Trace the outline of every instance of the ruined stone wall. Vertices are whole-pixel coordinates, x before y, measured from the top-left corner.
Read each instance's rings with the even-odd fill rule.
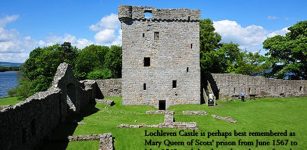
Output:
[[[103,95],[103,97],[112,96],[121,96],[122,86],[122,79],[106,79],[104,80],[95,80],[95,81],[97,84],[100,90]]]
[[[42,138],[50,133],[52,129],[56,127],[61,121],[61,108],[59,107],[61,102],[61,94],[59,89],[50,89],[45,92],[40,92],[28,98],[23,102],[11,107],[6,108],[0,111],[0,148],[4,150],[11,149],[31,149],[37,145]]]
[[[81,83],[74,78],[71,68],[67,63],[61,63],[58,68],[51,87],[46,91],[37,93],[23,101],[13,106],[4,107],[0,112],[0,150],[21,149],[25,150],[30,149],[34,149],[39,143],[43,139],[50,134],[55,127],[61,122],[65,121],[66,118],[73,113],[78,113],[83,110],[89,105],[93,103],[96,95],[95,89],[97,86],[95,82],[91,81],[84,81]]]
[[[199,52],[199,10],[177,9],[157,9],[150,7],[121,6],[119,9],[119,19],[121,20],[122,34],[122,46],[123,52],[122,57],[123,61],[122,72],[122,88],[123,104],[128,105],[142,104],[151,105],[158,107],[159,100],[166,100],[166,107],[176,104],[196,104],[200,103],[200,75]],[[145,57],[150,58],[150,66],[144,66],[144,61]],[[152,18],[144,18],[144,12],[152,12]],[[173,80],[176,80],[176,87],[173,89]]]
[[[272,97],[295,96],[307,96],[307,80],[291,80],[273,79],[257,76],[256,77],[252,76],[243,75],[237,74],[212,74],[215,81],[219,90],[219,94],[220,98],[230,98],[238,95],[242,92],[246,94],[246,96],[253,95],[257,97],[263,97],[268,96]]]
[[[214,80],[219,90],[219,95],[220,99],[225,99],[231,98],[234,96],[239,96],[240,92],[244,92],[248,96],[251,94],[257,97],[281,97],[286,96],[284,97],[295,96],[307,96],[307,80],[293,80],[271,79],[259,76],[252,76],[236,74],[212,74]],[[95,80],[97,83],[100,89],[104,93],[110,93],[103,95],[121,96],[121,79],[107,79],[105,80]],[[112,92],[116,88],[116,93]]]

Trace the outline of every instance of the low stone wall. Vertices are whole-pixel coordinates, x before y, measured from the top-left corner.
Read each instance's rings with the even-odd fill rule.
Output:
[[[209,114],[205,111],[183,111],[182,114],[185,115],[206,115]]]
[[[121,124],[117,127],[122,128],[170,128],[183,129],[187,129],[194,130],[198,129],[197,126],[196,122],[175,122],[174,115],[174,111],[160,110],[152,110],[150,111],[146,111],[146,114],[154,115],[159,114],[164,114],[164,122],[162,123],[149,125],[145,124],[138,124],[134,125],[126,124]]]
[[[104,97],[109,96],[121,96],[122,86],[122,80],[120,79],[106,79],[104,80],[95,80],[100,90]]]
[[[90,104],[96,102],[91,98],[95,97],[95,89],[97,86],[94,81],[91,83],[86,81],[82,83],[78,82],[73,76],[71,67],[65,63],[61,63],[58,68],[51,87],[46,91],[37,93],[23,101],[13,106],[9,106],[0,110],[0,150],[21,149],[25,150],[29,149],[33,149],[47,136],[51,133],[53,129],[67,118],[71,114],[78,113],[86,108]]]
[[[99,150],[111,150],[115,149],[113,147],[113,141],[112,134],[110,133],[106,133],[104,134],[100,134],[84,135],[70,136],[68,137],[69,141],[88,141],[99,140]]]
[[[214,79],[219,90],[219,98],[230,98],[238,96],[242,91],[247,97],[251,96],[262,97],[278,97],[299,96],[307,96],[307,80],[289,80],[275,79],[271,79],[259,76],[253,77],[255,76],[251,76],[236,74],[212,74],[213,78]]]
[[[214,83],[217,85],[211,85],[217,88],[219,95],[219,99],[226,99],[233,98],[239,96],[242,91],[247,97],[251,96],[258,97],[278,97],[301,96],[307,96],[307,80],[293,80],[271,79],[259,76],[252,76],[237,74],[211,74],[214,80],[210,83]],[[95,80],[97,83],[99,88],[104,96],[121,96],[121,79],[107,79],[105,80]]]

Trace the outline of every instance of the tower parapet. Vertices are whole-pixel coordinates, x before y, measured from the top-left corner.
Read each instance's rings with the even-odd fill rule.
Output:
[[[131,19],[132,19],[132,6],[120,6],[118,9],[118,16],[120,21],[125,21]]]
[[[126,21],[127,19],[140,20],[146,20],[165,21],[199,21],[200,12],[199,10],[183,9],[184,8],[176,9],[159,9],[151,7],[141,6],[120,6],[119,9],[119,14],[118,16],[120,21]],[[150,18],[145,17],[146,12],[152,14],[152,17]]]

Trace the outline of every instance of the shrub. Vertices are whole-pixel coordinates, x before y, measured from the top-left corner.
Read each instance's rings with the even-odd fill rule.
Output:
[[[107,69],[102,69],[104,70],[98,70],[90,71],[92,72],[88,73],[87,78],[90,79],[106,79],[111,78],[112,75],[111,70]]]

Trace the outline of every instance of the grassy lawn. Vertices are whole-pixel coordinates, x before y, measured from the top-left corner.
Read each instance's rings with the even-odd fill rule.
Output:
[[[20,102],[20,99],[19,101],[17,97],[6,97],[4,98],[0,98],[0,105],[14,105]]]
[[[147,128],[133,129],[127,129],[117,128],[118,125],[123,123],[128,124],[157,124],[163,122],[165,116],[161,115],[146,115],[144,111],[156,109],[150,106],[121,106],[121,97],[110,97],[107,99],[113,99],[116,104],[111,107],[101,104],[95,104],[99,111],[91,115],[86,117],[81,121],[86,124],[78,125],[73,135],[78,135],[95,134],[111,132],[114,138],[115,149],[122,150],[127,150],[161,149],[165,148],[172,149],[212,149],[249,149],[289,149],[290,147],[294,149],[307,149],[307,97],[294,98],[266,98],[243,102],[239,101],[218,101],[217,107],[208,107],[204,105],[179,105],[170,107],[169,109],[175,111],[175,122],[196,122],[199,129],[197,132],[205,132],[205,136],[193,136],[187,137],[178,135],[179,129],[162,129],[164,132],[177,132],[177,137],[168,136],[166,137],[157,136],[153,137],[145,136],[145,130],[154,132],[161,129]],[[260,146],[256,148],[255,145],[251,146],[220,146],[216,148],[216,141],[234,141],[237,145],[239,140],[255,142],[257,139],[263,141],[270,141],[269,146]],[[164,146],[163,141],[167,139],[173,141],[187,142],[192,139],[212,142],[212,146],[205,145],[199,146],[187,146],[186,142],[184,146]],[[72,150],[79,149],[97,149],[99,142],[70,142],[67,148]],[[287,130],[288,136],[279,136],[275,137],[261,136],[263,137],[248,136],[248,132],[262,132],[270,130],[277,132],[283,132]],[[204,110],[210,114],[206,116],[190,116],[182,115],[182,110]],[[234,124],[212,118],[212,114],[223,116],[230,116],[236,119],[238,122]],[[232,136],[226,138],[223,136],[207,137],[207,132],[231,132]],[[153,139],[152,140],[162,141],[162,146],[158,148],[157,146],[145,146],[145,140]],[[233,136],[234,130],[241,132],[247,132],[247,136]],[[284,144],[288,140],[287,146],[273,145],[273,140],[285,140],[277,143]],[[290,146],[290,141],[297,141],[297,146]],[[295,132],[296,136],[289,136],[289,132]]]

